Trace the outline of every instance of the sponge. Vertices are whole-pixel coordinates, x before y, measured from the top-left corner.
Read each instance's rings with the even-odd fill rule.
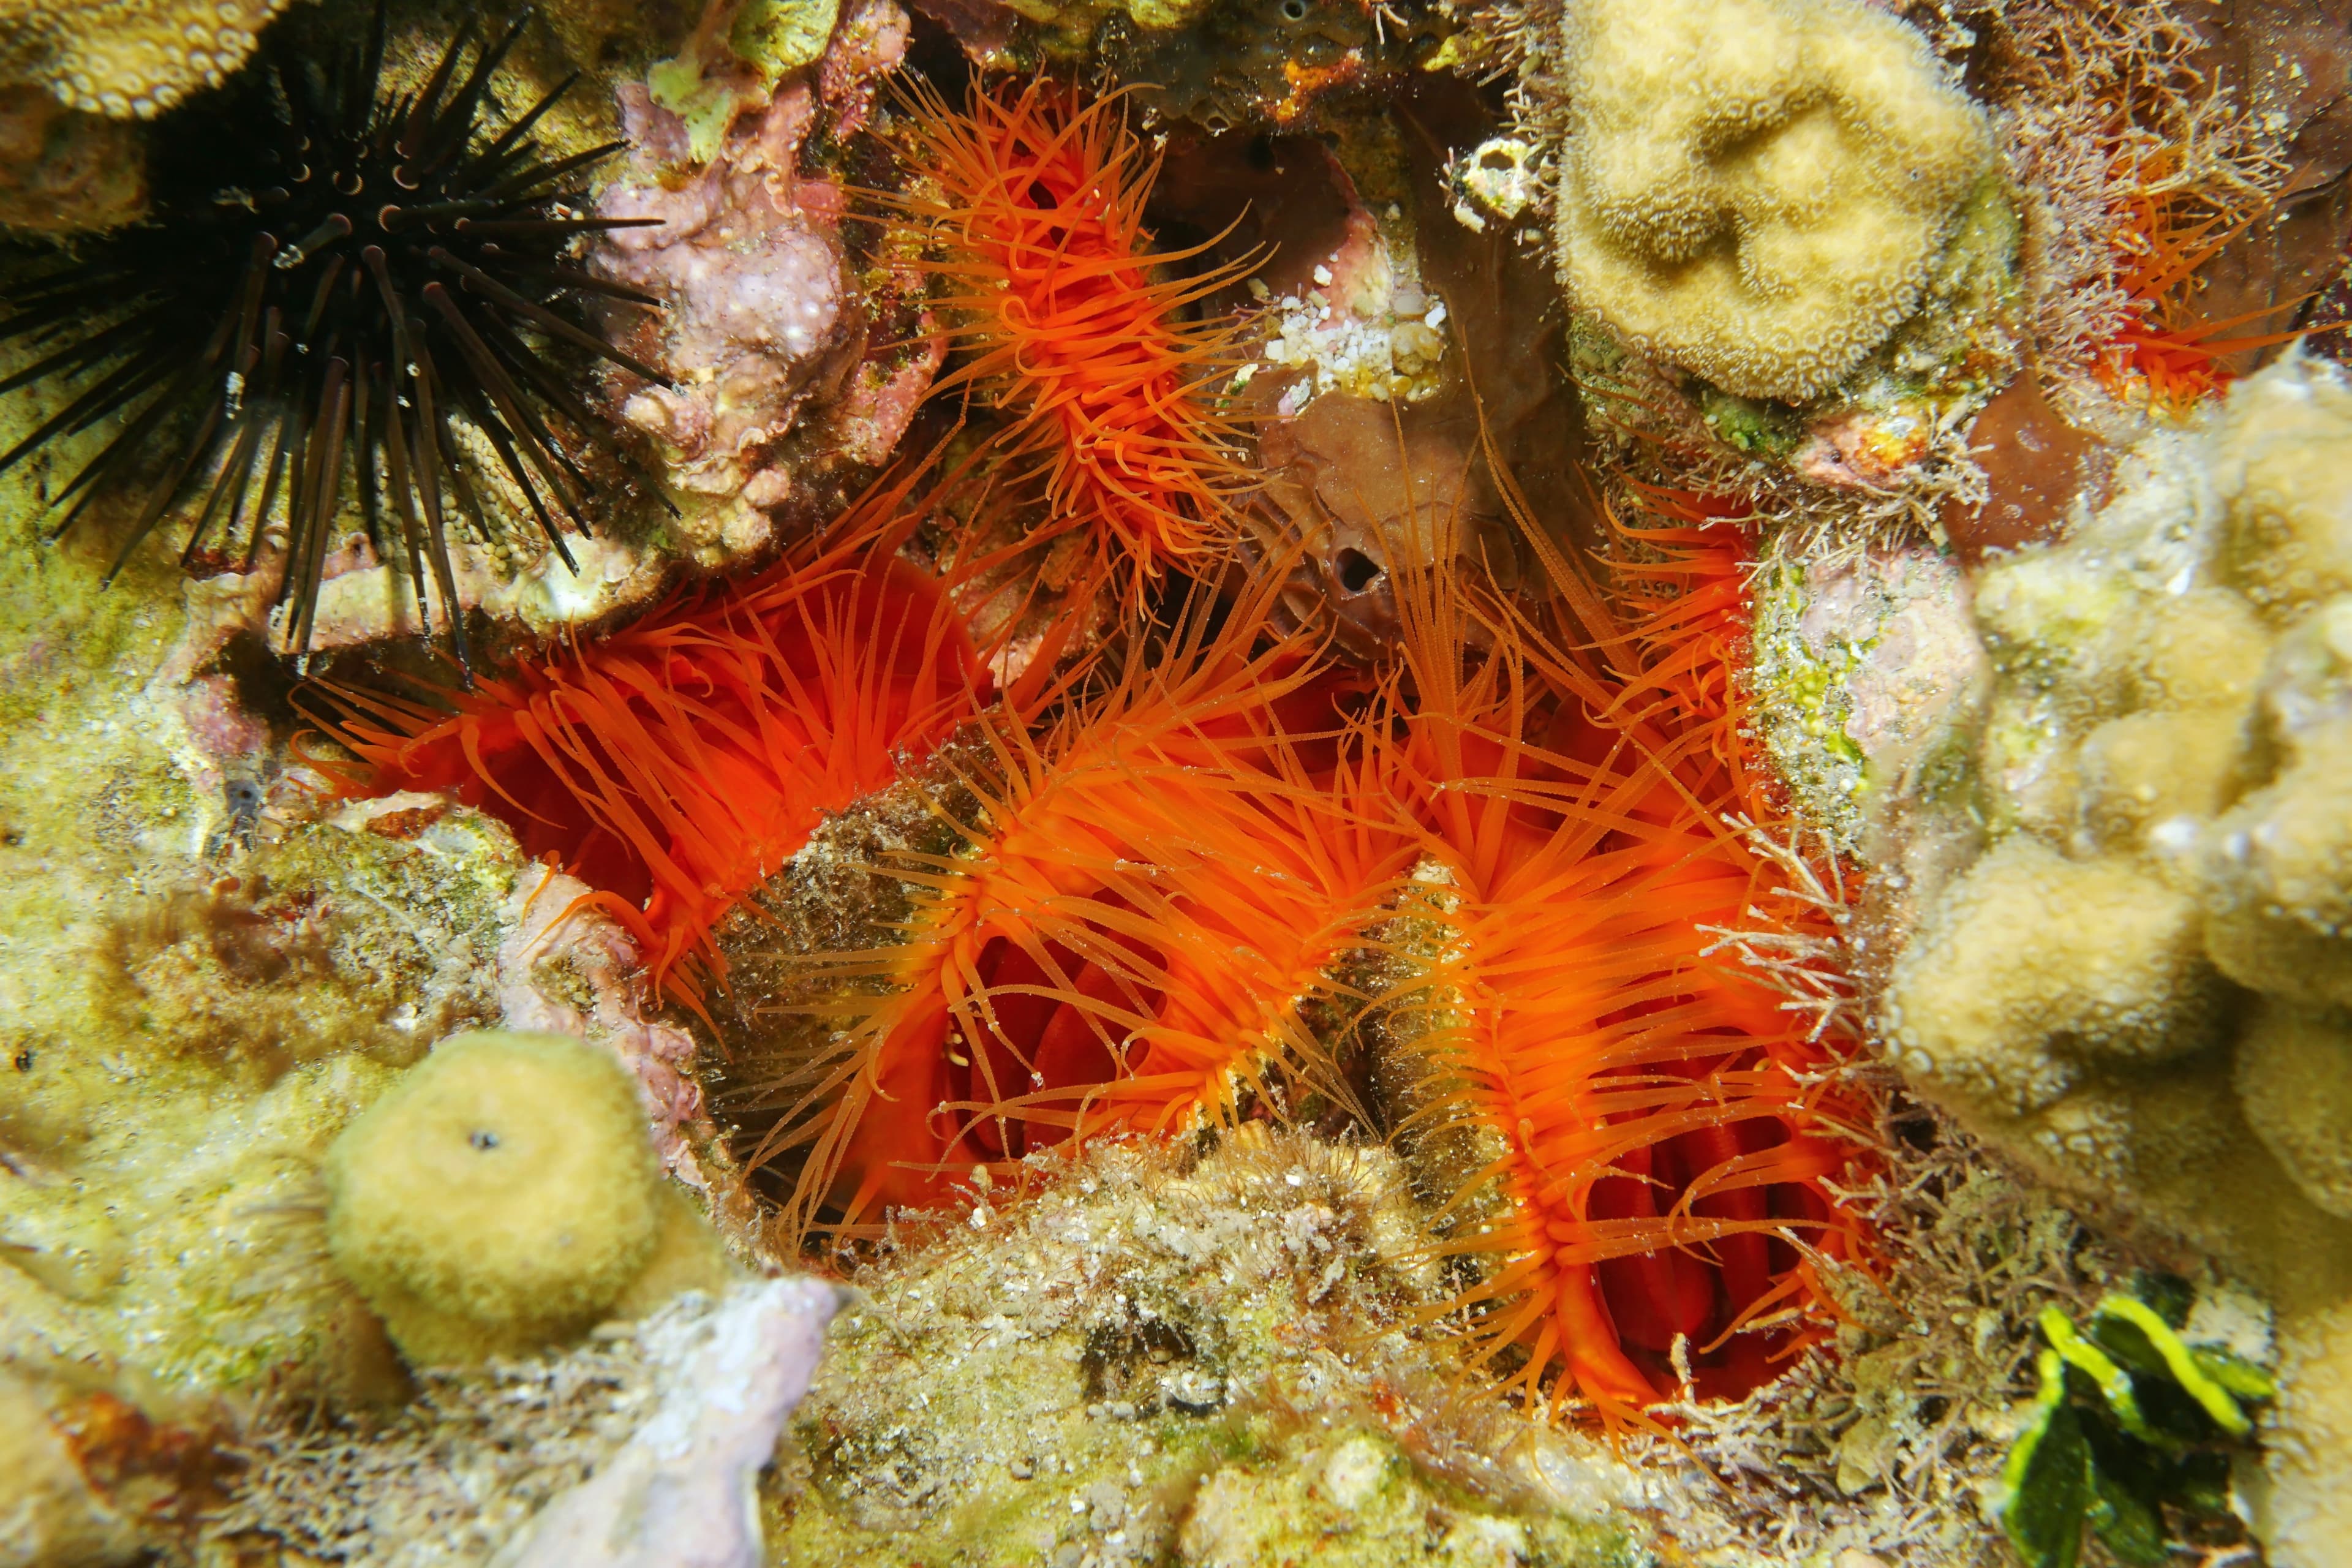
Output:
[[[671,1210],[632,1078],[611,1054],[565,1036],[476,1031],[446,1039],[333,1142],[325,1159],[328,1249],[334,1263],[376,1310],[401,1352],[417,1364],[466,1364],[532,1351],[593,1326],[645,1275]]]
[[[1942,77],[1920,34],[1863,0],[1581,0],[1566,7],[1561,63],[1569,120],[1560,164],[1557,234],[1563,284],[1570,299],[1640,347],[1740,395],[1803,402],[1836,384],[1916,308],[1930,270],[1991,156],[1982,112]]]

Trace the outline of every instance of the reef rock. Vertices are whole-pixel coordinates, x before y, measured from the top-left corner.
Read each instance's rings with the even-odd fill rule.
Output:
[[[0,1489],[0,1568],[110,1568],[142,1556],[139,1535],[129,1521],[95,1492],[31,1386],[0,1367],[0,1475],[7,1479]]]
[[[641,1339],[665,1394],[657,1409],[593,1477],[551,1500],[495,1560],[492,1568],[759,1568],[765,1561],[756,1494],[758,1473],[772,1461],[782,1423],[810,1386],[839,1297],[832,1287],[812,1279],[786,1279],[740,1289],[706,1316],[672,1315],[651,1325]]]
[[[1103,1140],[1076,1163],[1039,1156],[1040,1187],[1016,1204],[1008,1186],[972,1185],[956,1210],[915,1222],[929,1244],[901,1248],[862,1269],[825,1362],[764,1487],[787,1522],[779,1558],[812,1567],[892,1560],[1240,1565],[1303,1554],[1363,1564],[1402,1560],[1599,1568],[1629,1548],[1614,1507],[1625,1496],[1625,1475],[1599,1439],[1563,1430],[1529,1449],[1530,1474],[1502,1456],[1525,1426],[1496,1405],[1460,1398],[1456,1373],[1406,1331],[1444,1284],[1416,1226],[1402,1163],[1385,1148],[1341,1145],[1250,1123],[1198,1159],[1158,1139]]]
[[[146,196],[144,153],[136,128],[68,109],[40,87],[20,84],[0,87],[0,224],[17,231],[58,234],[104,228],[131,221],[142,212]]]
[[[814,1279],[787,1278],[737,1285],[717,1295],[691,1291],[637,1323],[613,1326],[562,1352],[466,1369],[419,1372],[415,1399],[362,1422],[329,1415],[334,1436],[322,1434],[315,1406],[265,1406],[247,1426],[245,1464],[213,1518],[221,1534],[259,1531],[287,1543],[289,1556],[381,1568],[751,1568],[768,1561],[751,1497],[759,1471],[774,1458],[780,1427],[808,1385],[839,1295]]]

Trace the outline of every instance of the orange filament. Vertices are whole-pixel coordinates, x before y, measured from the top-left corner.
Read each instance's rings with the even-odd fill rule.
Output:
[[[1478,1363],[1503,1369],[1531,1405],[1584,1399],[1610,1420],[1632,1419],[1689,1380],[1699,1395],[1738,1396],[1826,1329],[1817,1261],[1857,1254],[1862,1227],[1824,1186],[1855,1161],[1869,1107],[1832,1075],[1838,1058],[1727,953],[1712,952],[1717,930],[1825,931],[1828,917],[1775,891],[1778,871],[1722,814],[1748,805],[1740,768],[1721,754],[1729,689],[1709,662],[1735,643],[1739,605],[1718,567],[1684,558],[1693,594],[1653,602],[1641,626],[1591,625],[1601,601],[1572,574],[1557,584],[1589,626],[1553,644],[1503,605],[1469,598],[1435,573],[1407,567],[1397,574],[1406,658],[1418,704],[1394,743],[1409,755],[1424,855],[1444,875],[1421,878],[1408,909],[1433,935],[1421,974],[1379,1003],[1419,1044],[1430,1073],[1407,1137],[1475,1134],[1494,1150],[1490,1163],[1449,1206],[1450,1252],[1489,1259],[1487,1274],[1454,1305],[1473,1308]],[[1647,652],[1633,686],[1607,679],[1562,648],[1580,645]],[[1473,621],[1491,638],[1492,655],[1464,661]]]
[[[725,981],[712,928],[803,845],[822,816],[893,781],[905,759],[924,755],[984,695],[986,675],[936,581],[895,556],[899,531],[875,525],[905,498],[903,485],[870,499],[838,543],[803,548],[744,584],[688,588],[631,625],[594,642],[561,644],[470,691],[436,694],[455,710],[382,692],[329,689],[342,713],[323,726],[364,765],[344,783],[356,793],[441,790],[508,823],[528,855],[552,858],[599,890],[594,900],[634,932],[653,985],[701,1011],[706,985]]]
[[[903,221],[919,226],[934,254],[923,265],[947,286],[940,302],[966,362],[938,384],[940,389],[971,388],[1014,418],[999,441],[1018,479],[1042,481],[1042,515],[1033,542],[1084,535],[1090,563],[1079,579],[1087,589],[1115,576],[1131,609],[1149,583],[1170,566],[1202,568],[1223,557],[1232,532],[1230,497],[1253,478],[1235,459],[1236,425],[1216,406],[1211,388],[1237,366],[1229,326],[1184,321],[1188,309],[1238,276],[1231,266],[1192,278],[1161,276],[1209,248],[1155,253],[1140,216],[1159,165],[1108,98],[1083,101],[1076,91],[1035,80],[1017,91],[975,92],[961,114],[923,86],[913,87],[909,164],[929,179],[929,194],[890,199]]]
[[[1633,489],[1642,504],[1662,521],[1646,526],[1610,518],[1620,550],[1612,563],[1613,596],[1627,617],[1637,658],[1632,668],[1617,671],[1623,687],[1607,711],[1614,723],[1654,721],[1677,730],[1703,730],[1711,761],[1729,776],[1734,808],[1761,822],[1777,814],[1778,790],[1768,768],[1759,764],[1750,736],[1750,697],[1738,675],[1748,664],[1752,618],[1746,525],[1755,521],[1751,507],[1734,497],[1635,483]]]
[[[2098,374],[2110,392],[2122,395],[2136,384],[2144,384],[2154,409],[2179,416],[2236,379],[2238,373],[2224,362],[2231,355],[2294,341],[2329,325],[2234,337],[2218,336],[2230,330],[2294,310],[2301,300],[2216,321],[2203,320],[2192,304],[2200,285],[2194,273],[2247,227],[2249,219],[2224,228],[2225,215],[2186,216],[2179,193],[2136,195],[2126,202],[2125,230],[2131,237],[2130,259],[2118,281],[2129,297],[2129,321],[2118,331],[2098,365]]]
[[[833,977],[879,976],[895,988],[884,1005],[840,1007],[845,1044],[763,1156],[804,1140],[812,1145],[787,1223],[854,1228],[882,1209],[936,1205],[957,1177],[1108,1132],[1178,1132],[1203,1121],[1230,1125],[1320,1056],[1302,1010],[1334,993],[1328,971],[1360,938],[1413,861],[1413,842],[1381,807],[1386,787],[1339,742],[1343,682],[1307,663],[1295,645],[1253,649],[1271,596],[1262,594],[1210,638],[1195,616],[1170,647],[1137,648],[1122,677],[1037,742],[1016,723],[983,722],[990,775],[966,781],[982,801],[961,853],[906,864],[918,908],[902,945],[825,961]]]

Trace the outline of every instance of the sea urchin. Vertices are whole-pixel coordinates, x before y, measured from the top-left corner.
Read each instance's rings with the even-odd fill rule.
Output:
[[[446,538],[452,510],[486,532],[485,492],[494,477],[519,492],[568,565],[559,518],[587,533],[585,445],[612,447],[612,437],[549,361],[555,343],[597,353],[652,380],[659,374],[608,346],[578,311],[583,293],[656,303],[566,264],[576,237],[633,221],[574,216],[585,195],[567,184],[622,144],[551,157],[530,132],[576,78],[565,79],[494,134],[483,121],[501,65],[529,16],[479,38],[471,16],[451,36],[425,83],[404,93],[384,86],[385,20],[381,2],[365,41],[324,69],[278,28],[263,42],[258,65],[159,124],[153,146],[155,205],[146,220],[30,267],[0,293],[0,340],[28,343],[33,359],[0,382],[0,394],[55,382],[61,403],[0,458],[2,472],[58,440],[113,420],[112,435],[49,499],[65,508],[60,537],[110,497],[138,505],[108,579],[183,498],[202,498],[182,556],[192,569],[277,563],[287,653],[308,652],[320,577],[348,481],[379,549],[407,570],[424,616],[429,559],[454,654],[467,658]],[[387,500],[398,537],[383,549]]]

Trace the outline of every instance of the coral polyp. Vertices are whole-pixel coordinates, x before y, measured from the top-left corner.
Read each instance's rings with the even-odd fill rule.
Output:
[[[650,981],[696,1008],[726,968],[710,941],[711,927],[800,849],[821,816],[892,782],[905,758],[922,755],[985,696],[988,677],[937,581],[896,556],[904,482],[877,489],[832,533],[740,584],[691,587],[604,639],[558,647],[437,703],[382,691],[329,689],[343,713],[326,726],[361,762],[346,783],[369,793],[437,789],[507,820],[529,854],[550,855],[599,890],[596,900],[639,938]]]
[[[107,438],[49,493],[61,536],[106,508],[130,512],[109,576],[183,504],[195,507],[181,554],[192,571],[274,571],[287,653],[308,652],[323,569],[351,492],[380,552],[406,571],[424,612],[430,570],[452,653],[467,658],[448,538],[459,521],[487,536],[497,525],[489,497],[511,487],[567,564],[564,525],[587,533],[594,461],[621,450],[556,355],[584,351],[656,381],[658,373],[608,346],[579,310],[586,294],[654,301],[572,268],[565,256],[578,237],[631,222],[574,216],[587,199],[577,182],[620,143],[551,157],[530,133],[571,83],[560,84],[500,129],[484,112],[521,21],[488,38],[463,22],[420,88],[398,92],[384,82],[385,18],[380,6],[364,43],[322,68],[281,27],[263,40],[261,63],[159,124],[152,174],[157,200],[146,220],[24,266],[5,288],[0,337],[34,356],[0,381],[0,393],[43,386],[62,402],[0,458],[0,472],[95,427]]]
[[[1035,80],[1017,90],[975,91],[961,113],[927,88],[911,89],[906,163],[921,179],[891,210],[929,247],[924,265],[945,287],[940,299],[954,342],[970,356],[937,384],[940,391],[965,388],[1010,415],[1013,426],[998,438],[1015,476],[1043,487],[1031,540],[1041,544],[1075,533],[1085,538],[1086,583],[1116,580],[1129,606],[1166,569],[1211,565],[1226,547],[1232,497],[1252,479],[1234,456],[1239,429],[1212,391],[1239,365],[1228,325],[1187,319],[1192,307],[1234,279],[1237,268],[1213,268],[1196,277],[1160,275],[1208,248],[1154,251],[1141,214],[1158,169],[1114,98],[1085,99],[1076,89]]]

